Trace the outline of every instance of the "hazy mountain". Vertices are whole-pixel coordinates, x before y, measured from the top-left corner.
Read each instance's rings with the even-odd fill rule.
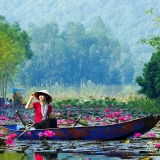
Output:
[[[61,30],[66,27],[66,23],[70,21],[83,23],[85,27],[89,29],[96,17],[100,16],[105,23],[111,31],[113,35],[121,41],[123,41],[129,44],[133,57],[137,65],[142,64],[147,61],[148,61],[153,51],[151,47],[143,46],[136,42],[139,42],[141,38],[148,38],[152,34],[157,35],[159,32],[159,28],[154,26],[152,20],[155,17],[152,15],[146,15],[145,11],[152,8],[155,8],[160,5],[160,0],[47,0],[35,0],[37,1],[29,0],[0,0],[0,14],[5,16],[7,20],[11,22],[15,21],[19,22],[22,28],[27,29],[28,24],[31,22],[38,26],[42,25],[48,22],[53,20],[57,22]]]

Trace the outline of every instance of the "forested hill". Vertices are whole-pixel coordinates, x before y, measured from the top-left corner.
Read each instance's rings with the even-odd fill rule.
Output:
[[[101,17],[107,28],[111,31],[112,35],[122,43],[129,46],[134,63],[135,73],[134,75],[138,75],[141,71],[144,63],[148,61],[153,51],[151,47],[144,45],[138,43],[141,38],[148,38],[152,35],[157,35],[160,33],[160,29],[154,25],[153,18],[155,18],[155,15],[146,15],[145,11],[152,8],[157,8],[160,4],[160,0],[97,0],[35,0],[0,0],[0,15],[6,16],[4,17],[10,22],[18,21],[22,29],[28,30],[32,23],[35,26],[40,27],[52,21],[56,22],[60,31],[66,30],[66,26],[68,22],[79,22],[83,24],[86,29],[91,29],[97,17]]]
[[[152,34],[160,33],[158,28],[154,27],[152,21],[152,17],[145,14],[145,11],[151,8],[155,8],[160,5],[160,0],[99,0],[40,0],[35,1],[31,0],[0,0],[0,14],[5,16],[7,20],[11,22],[15,21],[19,21],[22,28],[27,28],[29,21],[37,25],[41,25],[49,22],[50,21],[55,20],[58,24],[61,29],[63,29],[68,21],[79,22],[83,23],[86,28],[90,28],[96,17],[100,16],[106,25],[110,28],[112,32],[117,38],[121,40],[125,40],[130,45],[134,58],[146,52],[149,53],[148,48],[142,46],[136,43],[142,38],[148,37]],[[145,59],[148,60],[146,54],[145,55]]]

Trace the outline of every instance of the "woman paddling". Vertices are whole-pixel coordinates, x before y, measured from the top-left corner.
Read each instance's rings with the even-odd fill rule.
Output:
[[[35,129],[40,129],[53,128],[57,128],[57,121],[56,117],[60,116],[60,113],[59,113],[54,116],[52,114],[52,106],[48,103],[52,102],[52,98],[50,94],[49,94],[47,90],[40,90],[42,91],[38,91],[30,95],[30,98],[25,107],[27,109],[32,109],[36,110],[33,112],[35,113],[34,120],[36,122],[35,125]],[[32,103],[32,101],[34,98],[34,97],[38,99],[39,101],[40,102],[36,102]]]

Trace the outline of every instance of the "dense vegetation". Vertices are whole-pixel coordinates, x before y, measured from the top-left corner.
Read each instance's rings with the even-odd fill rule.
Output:
[[[26,32],[27,31],[21,31],[19,24],[17,23],[16,22],[11,25],[6,21],[4,16],[0,16],[0,94],[5,96],[8,83],[9,82],[10,82],[12,78],[18,70],[18,66],[26,59],[28,59],[32,56],[32,52],[30,48],[30,39]]]
[[[33,26],[27,31],[32,38],[32,48],[34,55],[31,60],[29,60],[22,65],[20,73],[18,79],[21,80],[21,84],[24,84],[28,86],[39,86],[52,85],[57,82],[61,81],[63,83],[70,85],[78,85],[82,82],[86,82],[89,80],[96,84],[112,85],[114,84],[118,85],[122,84],[129,84],[132,80],[134,71],[133,64],[131,60],[131,54],[127,46],[120,44],[118,40],[113,37],[99,16],[95,21],[90,31],[86,31],[82,23],[78,22],[78,23],[69,22],[65,30],[60,33],[58,25],[55,21],[47,24],[42,27],[37,27]]]
[[[84,25],[85,30],[91,29],[96,18],[100,16],[104,23],[106,27],[110,29],[113,36],[121,43],[126,42],[131,52],[131,56],[134,63],[134,69],[135,67],[134,75],[134,79],[137,75],[141,75],[144,62],[148,62],[151,56],[152,51],[150,46],[143,46],[136,42],[139,42],[141,38],[148,38],[151,34],[155,34],[155,35],[159,33],[159,29],[154,27],[151,22],[153,16],[147,16],[143,13],[149,9],[160,5],[160,0],[144,0],[138,1],[124,0],[111,0],[113,1],[105,0],[79,0],[81,1],[73,0],[60,0],[62,1],[50,0],[47,1],[43,0],[39,1],[25,0],[14,0],[10,1],[2,0],[0,2],[0,14],[4,15],[10,22],[19,21],[21,27],[27,30],[30,22],[35,24],[35,26],[40,28],[51,21],[55,21],[58,25],[60,32],[67,29],[66,28],[67,23],[71,21],[75,23],[79,22]]]
[[[160,98],[160,36],[153,36],[150,40],[142,39],[142,43],[146,43],[150,45],[155,48],[155,52],[153,53],[151,58],[149,62],[145,64],[145,66],[143,70],[143,75],[136,78],[136,82],[141,86],[141,90],[140,88],[139,93],[142,93],[146,95],[150,98],[157,99],[155,98]],[[154,18],[155,23],[158,25],[159,25],[160,19],[160,17],[158,16]],[[148,10],[147,13],[153,13],[154,8],[150,10]]]
[[[17,60],[20,61],[13,67],[13,71],[9,79],[6,75],[1,77],[7,77],[7,81],[12,79],[17,70],[17,66],[23,61],[18,74],[14,80],[14,84],[26,86],[50,86],[57,82],[64,83],[68,85],[78,85],[89,80],[96,84],[115,85],[128,84],[134,82],[134,78],[141,73],[141,69],[144,62],[149,60],[152,51],[148,50],[148,46],[142,47],[142,45],[137,43],[141,38],[148,37],[151,33],[155,34],[159,32],[159,28],[155,29],[150,24],[150,20],[144,13],[147,9],[158,6],[159,1],[149,1],[145,2],[141,1],[135,4],[129,0],[123,1],[88,1],[82,0],[79,2],[73,1],[71,6],[70,1],[57,1],[37,2],[30,3],[28,0],[26,3],[17,0],[5,2],[2,0],[0,3],[1,12],[12,22],[16,20],[20,21],[21,26],[28,31],[24,31],[27,36],[27,42],[25,45],[29,46],[30,40],[27,34],[29,34],[32,39],[31,43],[34,56],[28,61],[23,60],[30,58],[31,56],[21,59],[21,55]],[[141,87],[140,93],[144,93],[151,98],[157,98],[159,95],[159,56],[159,49],[157,48],[157,42],[159,42],[159,37],[157,36],[151,39],[148,44],[156,49],[156,51],[152,56],[150,62],[144,65],[143,76],[139,76],[136,80]],[[13,25],[20,29],[16,31],[21,32],[18,22],[14,22]],[[8,14],[9,10],[13,10],[13,14]],[[32,6],[36,6],[33,11]],[[9,72],[5,70],[5,74]],[[31,50],[28,46],[27,49]],[[32,14],[34,10],[36,12]],[[27,18],[29,15],[29,21]],[[38,18],[40,15],[41,19]]]

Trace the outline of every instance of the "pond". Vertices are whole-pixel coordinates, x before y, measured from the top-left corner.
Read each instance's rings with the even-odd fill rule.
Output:
[[[157,124],[153,129],[148,132],[155,134],[148,138],[147,133],[139,137],[131,137],[127,139],[118,141],[62,141],[54,140],[56,141],[42,140],[38,140],[16,141],[14,145],[8,147],[1,145],[0,148],[0,160],[59,160],[96,160],[94,159],[102,160],[106,159],[107,160],[131,159],[138,160],[159,160],[160,152],[160,124]],[[97,118],[97,109],[96,111],[96,118],[89,119],[88,125],[95,125],[101,123],[116,123],[117,119],[116,117],[106,117],[108,118],[102,116],[100,112]],[[1,123],[3,124],[7,120],[11,123],[18,123],[17,119],[13,119],[14,115],[14,110],[10,109],[8,110],[4,109],[0,115],[11,114],[6,116],[12,117],[8,120],[8,117],[1,116]],[[127,117],[131,118],[131,116],[126,116],[128,113],[117,110],[116,112],[110,111],[109,113],[107,108],[106,110],[108,116],[114,113],[114,114],[120,118],[119,116],[122,115],[126,118]],[[33,115],[29,113],[29,119],[33,119]],[[59,125],[64,125],[62,120],[60,120],[61,124]],[[92,118],[86,115],[85,118]],[[26,112],[23,110],[22,108],[22,112]],[[24,116],[27,113],[23,113]],[[156,147],[158,143],[159,147]],[[103,117],[101,119],[98,117]]]
[[[42,154],[36,154],[28,155],[24,153],[25,154],[21,153],[17,153],[13,152],[14,153],[6,153],[1,155],[0,153],[0,159],[3,160],[12,160],[10,159],[15,160],[44,160],[42,159],[49,160],[84,160],[82,159],[87,160],[87,159],[90,160],[97,160],[95,159],[104,160],[104,159],[111,160],[120,160],[120,158],[109,157],[102,155],[86,155],[70,153],[61,153],[41,155]]]
[[[155,144],[160,141],[158,140],[160,139],[154,139],[140,138],[136,139],[134,138],[130,138],[132,139],[117,141],[42,141],[34,141],[16,142],[16,145],[11,147],[1,146],[0,149],[0,160],[97,160],[95,159],[102,160],[111,160],[130,159],[141,160],[139,159],[149,160],[153,159],[154,160],[159,160],[160,151],[159,150],[155,148]]]

